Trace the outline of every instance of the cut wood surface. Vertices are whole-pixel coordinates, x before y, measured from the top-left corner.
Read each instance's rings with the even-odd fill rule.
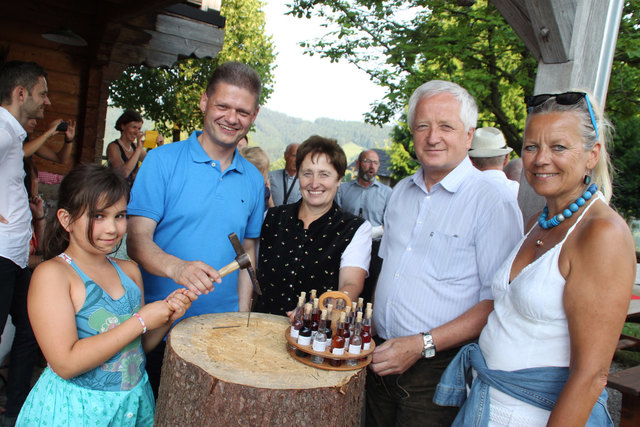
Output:
[[[270,425],[359,425],[366,373],[364,369],[347,371],[329,371],[307,366],[293,359],[287,352],[287,343],[284,332],[289,325],[287,317],[256,313],[252,313],[249,327],[247,327],[247,313],[222,313],[192,317],[181,322],[171,331],[166,351],[156,413],[156,425]],[[222,326],[238,326],[231,328],[214,328]]]

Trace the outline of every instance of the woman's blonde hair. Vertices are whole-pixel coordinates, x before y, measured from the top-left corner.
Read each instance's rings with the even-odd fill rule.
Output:
[[[531,117],[535,115],[557,112],[572,112],[578,119],[578,124],[579,132],[582,137],[584,150],[590,151],[598,140],[601,144],[601,148],[599,160],[592,172],[592,182],[595,182],[607,201],[608,203],[612,196],[612,168],[608,148],[612,140],[612,136],[613,128],[610,122],[605,116],[599,104],[595,102],[593,96],[587,92],[581,91],[589,97],[598,130],[594,129],[586,97],[584,97],[577,103],[570,105],[559,104],[555,97],[551,97],[543,103],[532,108],[528,115],[525,127],[525,134],[530,121]]]
[[[250,147],[244,147],[239,150],[240,154],[247,160],[255,166],[263,175],[266,181],[268,179],[268,175],[270,163],[270,159],[267,153],[261,148],[257,146],[252,146]]]

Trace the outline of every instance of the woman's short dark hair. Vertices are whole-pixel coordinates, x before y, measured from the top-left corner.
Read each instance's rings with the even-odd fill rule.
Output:
[[[139,112],[132,110],[126,110],[117,120],[115,125],[115,129],[122,132],[122,127],[131,122],[144,122]]]
[[[309,154],[312,158],[319,154],[325,154],[330,162],[337,172],[340,179],[343,179],[346,169],[347,163],[346,156],[343,150],[338,144],[336,140],[314,135],[305,140],[298,148],[296,155],[296,169],[299,170],[303,161]]]

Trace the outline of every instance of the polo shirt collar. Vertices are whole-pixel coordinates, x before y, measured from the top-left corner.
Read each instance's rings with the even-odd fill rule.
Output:
[[[0,120],[6,121],[12,131],[17,139],[21,142],[26,138],[27,134],[25,130],[17,120],[8,110],[3,107],[0,107]]]
[[[467,155],[460,163],[439,182],[435,186],[439,185],[449,192],[454,193],[458,190],[461,185],[468,176],[474,173],[475,168]],[[426,186],[424,182],[423,166],[421,166],[412,178],[413,182],[426,192]]]
[[[189,145],[189,149],[192,159],[196,163],[210,163],[215,160],[218,163],[218,159],[211,159],[199,142],[198,138],[202,133],[202,131],[194,131],[186,141]],[[229,167],[224,171],[236,170],[241,173],[245,173],[245,167],[240,159],[241,157],[236,147],[234,155]]]

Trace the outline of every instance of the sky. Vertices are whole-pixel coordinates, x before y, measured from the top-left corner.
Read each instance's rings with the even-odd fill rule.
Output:
[[[312,39],[325,33],[327,29],[320,26],[321,21],[317,19],[308,20],[283,15],[288,9],[283,0],[265,0],[266,30],[267,34],[272,36],[277,54],[276,62],[274,91],[265,105],[268,109],[284,113],[290,116],[312,121],[320,117],[351,121],[364,121],[363,114],[370,111],[370,104],[384,97],[384,90],[371,82],[367,74],[346,62],[333,63],[316,55],[312,57],[303,53],[303,48],[299,46],[298,42]]]

